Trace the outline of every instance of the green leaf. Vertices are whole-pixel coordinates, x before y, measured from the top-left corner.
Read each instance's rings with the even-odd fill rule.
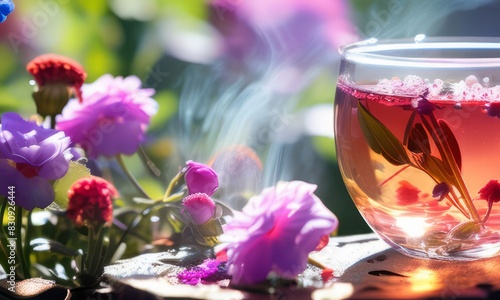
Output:
[[[438,122],[443,132],[443,137],[446,141],[450,149],[456,164],[457,165],[459,170],[461,170],[461,166],[462,162],[461,153],[459,145],[453,133],[446,122],[443,120],[438,120]]]
[[[67,193],[72,184],[77,180],[81,178],[90,177],[91,175],[90,171],[85,165],[72,161],[70,161],[68,172],[61,178],[55,181],[53,186],[55,197],[54,203],[61,209],[67,208],[68,202],[68,197]]]
[[[431,153],[431,149],[428,135],[421,123],[416,123],[410,130],[409,138],[407,142],[407,147],[411,152],[416,153],[422,153],[429,154]]]
[[[474,221],[466,221],[468,222],[461,223],[452,228],[447,235],[446,238],[463,240],[467,240],[480,233],[481,232],[482,224],[478,222]]]
[[[450,172],[447,171],[447,168],[441,160],[435,156],[424,154],[423,159],[421,163],[421,169],[427,173],[437,182],[446,182],[449,184],[456,185],[456,181]]]
[[[62,255],[67,256],[73,257],[78,255],[78,251],[70,248],[65,245],[61,243],[56,241],[43,238],[36,238],[30,242],[30,246],[32,247],[33,251],[40,252],[45,251],[49,251],[53,253],[57,253]]]
[[[400,141],[378,120],[360,103],[358,103],[358,117],[361,129],[365,137],[370,148],[375,152],[382,155],[387,161],[394,165],[410,164],[411,162],[404,147]]]

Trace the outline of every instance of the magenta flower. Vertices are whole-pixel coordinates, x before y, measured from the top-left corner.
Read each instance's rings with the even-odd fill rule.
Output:
[[[141,89],[141,80],[135,76],[121,77],[114,78],[110,75],[103,75],[91,84],[83,84],[82,93],[83,102],[79,103],[76,99],[72,99],[62,111],[62,115],[57,118],[57,129],[63,130],[71,139],[73,143],[78,144],[86,151],[88,156],[94,158],[101,155],[111,157],[120,154],[130,155],[136,152],[140,144],[144,139],[145,132],[152,116],[157,112],[158,104],[154,99],[150,98],[154,93],[154,89]]]
[[[205,223],[215,216],[216,208],[215,203],[207,194],[203,193],[196,193],[187,196],[183,199],[182,204],[183,208],[182,212],[189,215],[189,216],[197,225],[201,225]]]
[[[15,198],[16,204],[28,210],[32,210],[36,207],[44,208],[54,201],[54,192],[52,188],[52,180],[58,179],[65,175],[69,167],[69,161],[72,157],[69,150],[70,139],[61,131],[43,128],[32,122],[26,121],[16,113],[4,113],[1,118],[0,131],[0,195],[8,196],[9,186],[15,187]]]
[[[214,194],[218,187],[218,177],[215,171],[210,167],[204,164],[196,162],[190,160],[186,162],[186,166],[184,172],[185,173],[184,177],[188,190],[189,194],[204,193],[210,196]]]
[[[265,189],[260,196],[251,198],[241,213],[236,213],[233,219],[226,226],[221,240],[227,240],[228,271],[233,276],[232,283],[237,284],[254,284],[264,281],[268,275],[272,271],[284,278],[294,278],[306,268],[309,253],[315,249],[325,235],[329,234],[338,226],[338,220],[313,193],[317,186],[299,181],[280,183],[275,187]]]
[[[4,22],[9,14],[12,13],[15,7],[14,3],[10,0],[0,0],[0,23]]]

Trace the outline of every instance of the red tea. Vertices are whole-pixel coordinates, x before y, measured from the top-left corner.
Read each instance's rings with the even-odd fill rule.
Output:
[[[429,83],[415,76],[409,76],[403,80],[396,78],[381,81],[374,85],[353,86],[340,79],[338,83],[335,102],[336,108],[335,127],[337,154],[346,185],[359,211],[376,232],[385,240],[395,247],[413,256],[428,257],[458,256],[474,258],[475,254],[489,248],[493,255],[500,250],[500,188],[500,101],[500,87],[487,87],[487,78],[480,84],[476,78],[471,76],[457,84],[447,84],[439,79]]]

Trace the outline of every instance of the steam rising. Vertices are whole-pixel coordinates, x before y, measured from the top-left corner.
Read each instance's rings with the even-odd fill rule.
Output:
[[[292,130],[294,118],[291,112],[295,107],[302,90],[308,86],[319,70],[328,66],[333,73],[337,70],[332,65],[338,58],[336,47],[325,34],[322,17],[311,13],[302,13],[278,24],[261,26],[246,19],[236,11],[224,11],[224,19],[218,18],[221,14],[215,16],[219,26],[226,32],[225,40],[237,42],[225,45],[226,53],[221,59],[209,65],[190,65],[183,74],[177,133],[180,140],[181,153],[184,159],[192,159],[200,161],[208,161],[221,151],[236,145],[245,145],[254,150],[262,160],[263,169],[263,178],[258,187],[268,186],[286,178],[285,170],[288,164],[298,164],[297,158],[286,157],[286,143],[294,142],[297,137]],[[343,41],[354,42],[353,33],[344,31],[338,33],[349,38]],[[323,124],[330,128],[332,124]],[[346,20],[338,20],[340,24]]]
[[[318,8],[312,13],[298,13],[289,19],[270,26],[267,19],[264,27],[245,18],[238,10],[238,4],[247,3],[242,0],[226,8],[216,7],[215,24],[224,33],[227,43],[223,48],[227,51],[222,58],[209,65],[191,65],[183,76],[182,91],[180,95],[179,120],[177,131],[183,158],[207,162],[220,151],[234,145],[245,145],[251,147],[263,161],[264,175],[262,186],[267,186],[287,177],[287,171],[309,157],[288,157],[287,143],[294,142],[298,135],[291,130],[297,125],[291,112],[295,107],[300,94],[320,70],[329,69],[336,74],[338,57],[336,49],[339,45],[354,42],[357,38],[348,21],[349,15],[347,11],[335,14],[338,24],[331,26],[332,19],[325,21],[325,16],[318,13]],[[432,35],[432,31],[442,20],[444,16],[453,12],[472,9],[492,2],[492,0],[473,1],[375,1],[358,25],[359,36],[382,38],[413,37],[418,34]],[[327,5],[326,1],[304,2],[303,6]],[[338,44],[332,44],[332,39],[325,38],[325,30],[330,36],[336,36]],[[343,8],[343,1],[330,1],[329,3],[339,3],[339,9]],[[311,182],[315,181],[313,175],[320,176],[317,172],[311,175]],[[332,128],[331,120],[323,125]],[[330,94],[333,102],[334,82]]]
[[[358,29],[363,39],[374,37],[378,39],[407,38],[411,38],[418,34],[424,34],[428,36],[432,36],[436,33],[440,26],[446,26],[443,22],[444,19],[454,13],[472,10],[493,3],[495,0],[484,0],[470,1],[466,0],[452,1],[419,0],[402,1],[393,0],[389,1],[373,1],[365,14],[359,17],[360,20]]]

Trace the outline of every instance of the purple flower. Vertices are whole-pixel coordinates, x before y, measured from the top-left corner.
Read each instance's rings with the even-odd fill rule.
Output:
[[[433,198],[438,198],[438,200],[436,201],[441,201],[446,197],[450,190],[448,185],[446,182],[442,182],[438,184],[433,188],[432,195]]]
[[[54,201],[54,194],[51,181],[60,178],[66,174],[71,156],[69,146],[70,140],[62,131],[42,128],[33,122],[26,121],[16,113],[6,113],[2,115],[0,127],[0,195],[8,196],[9,187],[15,187],[15,203],[30,211],[36,207],[44,208]]]
[[[500,103],[498,102],[491,102],[485,105],[485,106],[487,114],[492,117],[500,117]]]
[[[93,84],[83,84],[82,91],[83,103],[79,103],[76,99],[72,99],[62,111],[62,116],[57,117],[57,128],[66,132],[71,138],[73,143],[78,144],[86,151],[89,157],[95,158],[100,155],[111,157],[120,154],[130,155],[136,152],[140,144],[144,139],[145,132],[150,121],[151,116],[155,114],[158,108],[157,102],[150,97],[155,93],[154,89],[141,89],[141,80],[135,76],[113,78],[110,74],[99,77]]]
[[[204,164],[196,162],[190,160],[186,162],[186,166],[184,172],[185,173],[184,177],[188,190],[189,194],[204,193],[210,196],[214,194],[218,187],[218,177],[215,171],[210,167]]]
[[[235,66],[247,68],[253,72],[266,72],[272,67],[272,73],[267,80],[271,82],[272,90],[281,93],[295,93],[304,86],[308,79],[304,76],[310,68],[337,60],[339,55],[337,50],[339,46],[349,44],[357,40],[355,28],[349,18],[349,2],[341,0],[274,0],[266,1],[244,0],[211,0],[213,9],[213,16],[212,21],[223,37],[221,47],[223,54],[232,61],[228,71]]]
[[[348,19],[348,5],[347,1],[341,1],[319,0],[314,1],[302,0],[280,0],[264,1],[242,0],[237,1],[233,0],[212,0],[219,18],[224,22],[230,12],[234,12],[253,26],[261,28],[265,30],[285,31],[289,34],[280,36],[288,46],[294,46],[304,47],[303,42],[310,41],[317,41],[315,42],[327,41],[334,49],[340,45],[349,43],[354,40],[354,27]]]
[[[0,23],[4,22],[9,14],[12,13],[15,7],[14,3],[10,0],[0,0]]]
[[[275,187],[265,189],[260,196],[251,198],[241,213],[236,213],[233,219],[226,226],[221,240],[227,240],[228,271],[233,276],[232,283],[237,284],[254,284],[264,281],[269,273],[273,271],[280,276],[286,278],[294,278],[306,268],[309,253],[314,250],[324,236],[330,234],[338,224],[338,220],[313,193],[317,186],[299,181],[294,181],[285,183],[280,183]]]
[[[196,224],[197,225],[201,225],[205,223],[215,216],[216,208],[215,203],[207,194],[203,193],[197,193],[186,196],[183,200],[182,203],[184,213],[187,213]]]
[[[424,96],[413,99],[411,104],[414,109],[420,114],[427,115],[431,114],[435,107],[431,102],[426,99],[426,95],[424,95]]]

